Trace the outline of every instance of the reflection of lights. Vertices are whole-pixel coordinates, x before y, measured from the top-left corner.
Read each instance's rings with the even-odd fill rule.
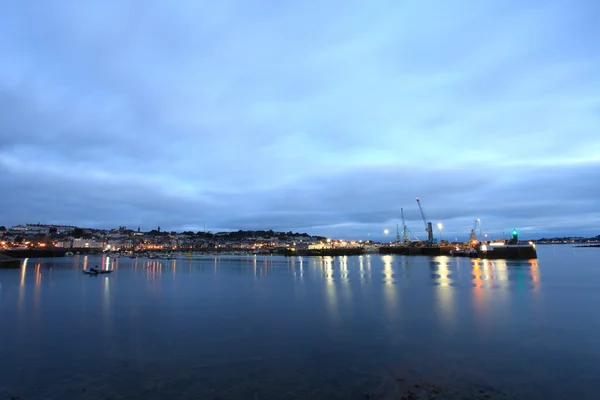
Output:
[[[394,284],[393,264],[393,256],[389,255],[384,255],[386,256],[382,256],[383,265],[383,273],[384,277],[383,284],[383,294],[384,298],[389,314],[389,319],[396,319],[397,317],[396,313],[397,301],[397,288]]]
[[[26,270],[27,266],[28,258],[25,258],[22,267],[21,274],[21,278],[20,285],[23,286],[24,286],[25,280]]]
[[[325,290],[326,299],[331,315],[336,323],[338,317],[336,285],[333,276],[332,260],[331,257],[325,257],[322,261],[326,273],[325,278],[326,285]]]
[[[41,277],[42,279],[41,272],[41,263],[37,263],[35,269],[35,280],[36,286],[39,286],[41,283]]]
[[[341,268],[342,278],[348,278],[348,270],[347,261],[348,257],[347,256],[343,256],[342,258],[341,256]]]
[[[439,286],[450,286],[453,280],[450,277],[450,270],[448,267],[448,257],[444,256],[437,257],[439,263],[437,266],[437,272],[439,277],[436,279]]]
[[[530,259],[530,271],[531,277],[533,284],[533,288],[538,290],[539,286],[539,275],[538,262],[536,259],[532,259],[531,261]]]
[[[107,275],[104,279],[104,292],[105,296],[108,296],[109,292],[109,286],[110,280]],[[108,300],[108,297],[105,297],[105,300]]]
[[[498,260],[492,264],[492,268],[495,273],[491,278],[496,280],[497,281],[504,282],[508,283],[508,266],[506,260]]]
[[[333,283],[333,261],[332,257],[326,256],[323,260],[326,275],[324,276],[326,277],[328,281],[332,281]]]
[[[483,288],[483,286],[482,271],[478,261],[477,260],[473,260],[473,265],[472,269],[473,281],[475,288]]]
[[[393,275],[393,270],[392,265],[393,257],[390,255],[386,255],[382,257],[382,260],[384,264],[383,275],[384,273],[384,283],[387,284],[391,284],[394,282]]]
[[[485,307],[485,291],[487,290],[484,286],[484,281],[482,278],[482,270],[478,260],[472,260],[473,265],[472,266],[473,283],[474,287],[472,297],[473,295],[473,305],[477,315],[482,322],[484,322],[486,317],[487,317]]]
[[[451,325],[454,323],[455,310],[454,303],[455,289],[451,286],[452,280],[450,277],[451,272],[448,266],[448,257],[443,256],[438,258],[437,270],[439,277],[438,279],[439,285],[436,286],[436,292],[437,306],[439,310],[439,314],[446,324]]]

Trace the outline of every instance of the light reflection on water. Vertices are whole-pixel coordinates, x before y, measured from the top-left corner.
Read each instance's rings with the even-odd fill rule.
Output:
[[[416,369],[429,363],[450,362],[518,382],[522,375],[517,362],[506,355],[510,349],[543,376],[549,349],[567,339],[569,346],[560,350],[575,354],[562,365],[589,366],[576,346],[591,348],[600,324],[593,315],[587,330],[565,330],[585,306],[563,309],[548,305],[556,297],[544,295],[551,267],[539,260],[510,261],[461,258],[364,255],[356,257],[216,257],[164,260],[83,256],[66,259],[25,260],[20,271],[0,273],[2,317],[18,332],[26,332],[48,346],[49,361],[53,351],[60,351],[65,361],[56,371],[62,378],[76,374],[70,365],[91,373],[114,371],[113,381],[139,372],[134,365],[148,359],[177,371],[188,368],[189,379],[198,379],[208,372],[197,365],[223,365],[222,375],[239,380],[242,373],[257,374],[260,368],[276,377],[278,373],[309,378],[318,375],[340,380],[340,365],[350,365],[351,372],[393,367],[413,351],[420,356],[410,360]],[[39,348],[28,347],[29,342],[9,330],[7,338],[22,355],[20,373],[26,374],[36,368],[26,360],[42,360]],[[114,269],[112,274],[99,277],[84,276],[80,270],[89,264]],[[573,292],[564,301],[592,301],[595,292]],[[27,394],[27,384],[15,375],[15,389]],[[226,385],[213,376],[213,389],[226,394]],[[14,367],[0,361],[0,373],[10,374]],[[103,346],[88,346],[91,340],[102,343],[113,359],[104,357]],[[94,398],[110,397],[105,385]],[[67,324],[64,329],[48,323],[55,319]],[[242,360],[262,360],[241,365]],[[535,322],[544,316],[544,326]],[[139,354],[136,349],[153,349]],[[48,378],[46,385],[58,385]],[[198,394],[215,397],[209,391]],[[546,347],[535,347],[538,341]]]
[[[453,329],[456,316],[455,292],[454,283],[452,276],[452,272],[449,265],[450,258],[446,256],[441,256],[431,261],[430,267],[432,272],[433,284],[435,288],[436,310],[439,318],[447,329]],[[455,264],[453,267],[458,268]]]
[[[383,293],[384,299],[388,312],[388,317],[392,321],[397,321],[398,306],[397,302],[399,297],[397,292],[398,288],[395,284],[393,266],[394,256],[386,255],[381,257],[383,264],[383,273],[384,277],[383,282]]]

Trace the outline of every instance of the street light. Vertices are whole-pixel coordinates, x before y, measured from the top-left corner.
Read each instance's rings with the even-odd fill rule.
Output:
[[[442,223],[438,223],[437,226],[439,230],[440,240],[440,244],[442,241],[442,231],[443,227]]]
[[[389,234],[389,230],[388,229],[384,229],[383,234],[384,232],[385,238],[386,243],[387,241],[387,235]]]

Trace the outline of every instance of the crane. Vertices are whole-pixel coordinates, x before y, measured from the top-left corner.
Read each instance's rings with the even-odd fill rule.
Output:
[[[477,230],[478,224],[480,227],[480,220],[479,218],[475,220],[473,228],[470,233],[469,238],[471,243],[474,244],[478,242],[477,235]]]
[[[406,224],[404,215],[403,208],[401,208],[401,212],[403,228],[403,242],[404,244],[408,244],[410,241],[409,234],[408,236],[409,231]]]
[[[432,223],[427,221],[423,210],[420,201],[418,197],[416,199],[422,218],[425,225],[425,229],[428,234],[427,244],[431,244],[435,243],[435,241],[433,235]]]
[[[396,244],[400,243],[400,235],[399,231],[398,224],[396,224],[397,231],[396,236]]]

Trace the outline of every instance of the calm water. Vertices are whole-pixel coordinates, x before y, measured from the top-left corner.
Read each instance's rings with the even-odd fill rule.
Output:
[[[362,399],[400,398],[410,388],[437,385],[447,394],[439,398],[471,398],[598,399],[600,381],[600,249],[575,249],[567,246],[539,247],[539,261],[487,261],[441,257],[371,256],[336,258],[231,257],[165,260],[88,257],[29,259],[21,270],[0,270],[0,400],[14,395],[24,399],[159,399],[170,398],[225,399]],[[110,276],[84,276],[80,270],[85,265],[111,265],[116,271]]]

